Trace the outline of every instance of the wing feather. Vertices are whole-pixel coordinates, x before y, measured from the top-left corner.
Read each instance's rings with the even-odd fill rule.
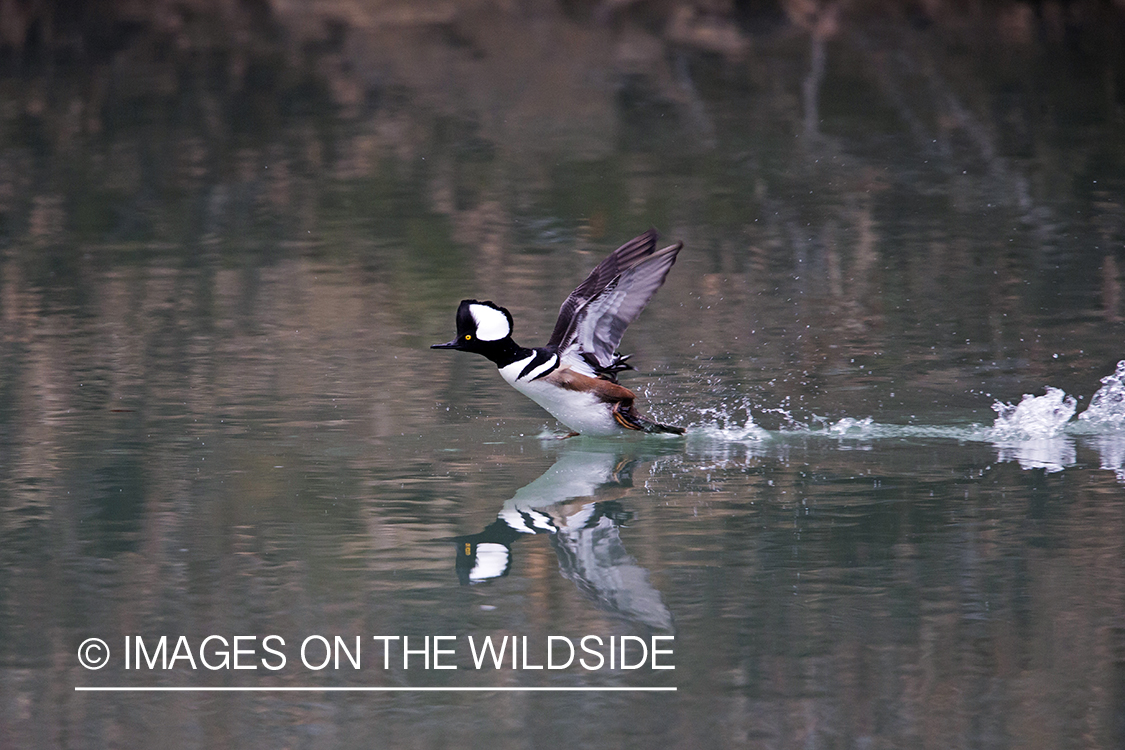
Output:
[[[663,283],[681,248],[682,242],[656,251],[657,232],[650,230],[620,247],[601,262],[563,304],[548,346],[553,347],[567,363],[585,370],[590,367],[584,354],[591,355],[601,368],[608,368],[616,362],[615,354],[625,330],[636,318]]]

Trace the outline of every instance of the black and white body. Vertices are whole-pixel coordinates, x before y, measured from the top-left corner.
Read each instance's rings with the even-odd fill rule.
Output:
[[[565,300],[547,346],[528,349],[512,341],[513,319],[508,310],[490,301],[462,300],[456,315],[457,337],[448,343],[432,345],[436,349],[456,349],[481,354],[496,364],[503,379],[541,406],[575,433],[606,436],[629,430],[657,433],[684,434],[684,429],[658,423],[641,416],[634,408],[635,393],[617,383],[617,372],[632,368],[616,350],[626,329],[661,286],[682,246],[680,242],[656,251],[657,234],[652,229],[621,246],[600,263]]]
[[[632,472],[638,461],[613,452],[575,450],[564,453],[542,476],[521,489],[503,505],[496,519],[479,533],[453,538],[457,550],[456,569],[462,584],[476,584],[508,576],[513,566],[513,547],[518,540],[533,535],[547,535],[557,555],[561,574],[576,584],[580,592],[594,602],[598,608],[650,628],[673,631],[672,616],[646,570],[628,553],[620,536],[620,527],[633,516],[621,502],[633,494]]]

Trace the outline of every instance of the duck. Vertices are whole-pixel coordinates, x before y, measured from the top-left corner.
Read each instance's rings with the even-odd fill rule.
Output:
[[[526,348],[513,341],[514,320],[510,311],[491,300],[462,299],[456,314],[456,337],[447,343],[432,344],[431,349],[449,349],[480,354],[494,363],[505,381],[547,411],[570,431],[566,436],[610,436],[630,432],[683,435],[686,429],[649,419],[635,408],[636,394],[618,382],[618,372],[635,369],[617,349],[624,334],[664,282],[683,245],[682,241],[657,250],[659,234],[651,229],[618,247],[595,267],[562,304],[554,329],[545,347]]]

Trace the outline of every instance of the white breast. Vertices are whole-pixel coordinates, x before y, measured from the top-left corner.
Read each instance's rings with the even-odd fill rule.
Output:
[[[610,406],[591,393],[564,389],[544,380],[531,380],[533,372],[521,380],[518,376],[533,359],[534,355],[510,364],[500,369],[500,374],[509,384],[545,409],[560,422],[576,432],[588,435],[615,435],[622,429],[613,417]]]

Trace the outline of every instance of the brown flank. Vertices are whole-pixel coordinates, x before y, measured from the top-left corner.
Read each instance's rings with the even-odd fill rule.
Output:
[[[623,403],[631,405],[636,396],[634,392],[618,384],[604,379],[591,377],[575,371],[569,368],[561,368],[546,376],[545,380],[561,387],[574,391],[593,392],[603,401],[609,403]]]

